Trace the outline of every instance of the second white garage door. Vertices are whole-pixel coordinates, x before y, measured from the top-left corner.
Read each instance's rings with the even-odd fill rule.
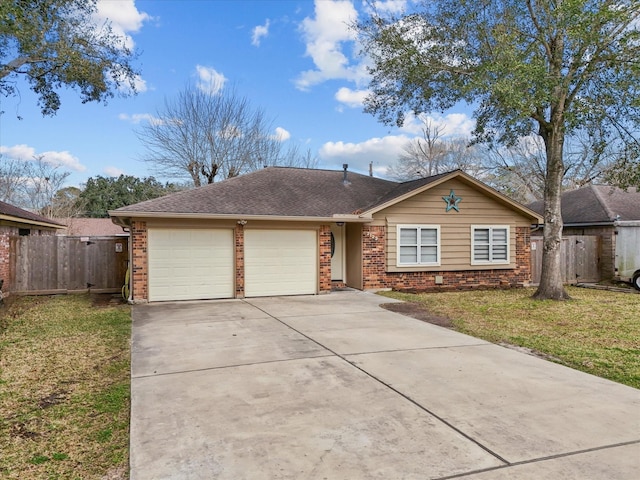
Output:
[[[230,298],[234,296],[234,252],[233,231],[229,229],[173,229],[149,228],[148,233],[148,271],[149,301],[156,301]]]
[[[317,234],[316,230],[251,230],[247,229],[244,233],[245,263],[245,296],[249,297],[306,294],[317,294],[318,271]]]

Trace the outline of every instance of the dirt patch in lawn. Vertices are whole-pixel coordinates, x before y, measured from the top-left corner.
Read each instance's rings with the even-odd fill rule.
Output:
[[[453,323],[449,318],[435,315],[429,311],[427,307],[418,303],[412,302],[406,302],[402,303],[392,303],[382,304],[381,307],[393,312],[402,314],[426,322],[443,327],[453,329]]]
[[[91,293],[90,297],[91,301],[93,307],[109,307],[113,306],[122,305],[126,303],[121,294],[101,293]]]

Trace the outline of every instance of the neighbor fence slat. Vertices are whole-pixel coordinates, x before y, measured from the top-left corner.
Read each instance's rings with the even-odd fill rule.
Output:
[[[598,235],[574,235],[564,237],[561,246],[561,268],[563,284],[571,284],[593,282],[601,281],[601,266],[600,257],[601,241]],[[541,277],[543,246],[543,237],[531,237],[531,279],[532,285],[538,285]]]
[[[128,260],[128,237],[91,237],[87,238],[58,236],[24,236],[10,238],[11,280],[11,291],[15,293],[41,293],[80,292],[90,290],[102,292],[119,292],[123,284]],[[119,251],[116,253],[116,244],[120,244]]]

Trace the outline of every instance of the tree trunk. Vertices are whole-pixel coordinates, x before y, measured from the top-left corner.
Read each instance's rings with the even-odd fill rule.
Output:
[[[541,277],[539,286],[532,298],[538,299],[566,300],[570,298],[563,286],[561,266],[561,251],[563,224],[561,209],[562,179],[564,174],[563,155],[564,133],[562,122],[556,120],[547,129],[541,128],[541,134],[545,142],[547,159],[547,168],[544,195],[544,210],[543,251]]]

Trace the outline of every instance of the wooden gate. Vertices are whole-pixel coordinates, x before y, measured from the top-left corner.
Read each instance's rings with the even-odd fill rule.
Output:
[[[11,271],[10,278],[11,292],[19,294],[44,294],[82,292],[90,291],[100,293],[119,292],[124,282],[127,267],[128,253],[128,237],[81,237],[59,236],[24,236],[10,238],[10,257]]]
[[[595,235],[582,236],[576,235],[563,237],[561,248],[561,267],[563,283],[567,284],[588,283],[593,283],[601,280],[600,265],[600,237]],[[540,281],[542,265],[543,243],[542,237],[531,237],[531,253],[532,285],[538,285]]]

